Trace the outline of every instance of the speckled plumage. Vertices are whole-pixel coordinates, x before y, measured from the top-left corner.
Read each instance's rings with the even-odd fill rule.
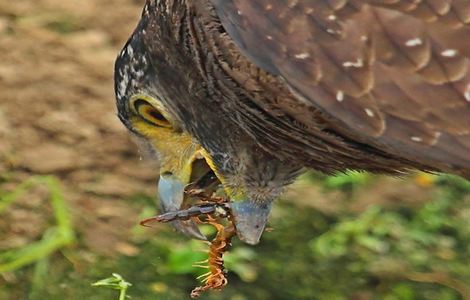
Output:
[[[375,0],[284,1],[278,0],[161,0],[147,2],[140,23],[118,59],[116,71],[116,89],[120,118],[128,125],[125,96],[140,90],[151,90],[180,122],[182,129],[188,132],[229,172],[257,177],[260,168],[291,170],[278,175],[272,170],[272,177],[286,177],[278,182],[291,182],[290,175],[302,165],[328,173],[353,169],[387,173],[398,173],[415,168],[423,170],[451,172],[470,178],[470,0],[399,1]]]
[[[390,155],[424,165],[424,169],[436,169],[463,174],[468,177],[470,165],[470,69],[470,1],[451,0],[425,1],[288,1],[223,1],[213,0],[225,28],[240,48],[250,59],[271,73],[283,78],[292,92],[308,106],[313,106],[326,114],[329,120],[327,129],[354,141],[371,146]],[[276,105],[287,112],[285,103],[280,102]],[[307,126],[316,121],[299,120]],[[295,111],[291,116],[297,119]]]

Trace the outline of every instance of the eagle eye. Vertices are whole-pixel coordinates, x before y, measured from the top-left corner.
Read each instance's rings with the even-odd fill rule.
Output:
[[[168,128],[172,127],[171,123],[166,119],[160,111],[147,101],[143,99],[136,99],[133,104],[135,110],[139,116],[149,123],[156,126]]]

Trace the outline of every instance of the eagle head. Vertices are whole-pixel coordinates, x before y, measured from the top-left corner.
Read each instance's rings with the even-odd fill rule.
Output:
[[[196,54],[186,49],[170,27],[162,28],[168,23],[158,19],[158,27],[150,18],[146,17],[147,6],[141,21],[133,34],[118,56],[115,66],[115,90],[119,117],[125,126],[157,156],[160,166],[160,173],[158,187],[158,197],[162,208],[165,212],[178,210],[188,204],[184,192],[186,187],[191,186],[210,191],[222,190],[230,200],[230,206],[239,238],[246,243],[253,244],[258,243],[265,226],[274,199],[278,197],[284,187],[298,175],[300,167],[293,163],[282,161],[266,151],[243,129],[244,124],[237,122],[239,109],[231,106],[230,95],[235,92],[226,86],[219,86],[216,79],[203,70],[205,62],[200,61]],[[192,221],[174,221],[173,225],[180,231],[195,238],[205,239]]]

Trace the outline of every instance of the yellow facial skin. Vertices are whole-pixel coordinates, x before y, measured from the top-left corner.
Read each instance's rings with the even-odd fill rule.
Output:
[[[136,130],[149,141],[157,152],[160,160],[160,174],[170,172],[180,179],[183,183],[189,183],[192,170],[192,164],[196,158],[202,158],[202,148],[193,140],[191,136],[183,132],[176,132],[174,122],[167,112],[163,107],[160,102],[146,95],[139,94],[132,97],[130,103],[131,107],[137,115],[130,118],[133,128]],[[150,122],[146,119],[151,119],[151,116],[145,114],[149,112],[145,109],[138,111],[135,108],[136,101],[145,100],[149,104],[166,119],[166,123],[161,122],[157,123]]]
[[[258,243],[267,221],[271,206],[271,202],[261,205],[250,197],[246,196],[241,184],[237,182],[237,178],[231,177],[228,183],[220,173],[210,155],[188,134],[178,129],[178,125],[159,101],[151,97],[140,94],[132,97],[129,104],[134,113],[129,118],[133,128],[149,142],[158,154],[160,161],[160,177],[158,185],[158,196],[164,212],[180,210],[184,202],[185,188],[190,182],[195,160],[204,158],[208,165],[213,171],[223,185],[225,193],[231,201],[231,209],[238,235],[241,240],[252,245]],[[205,240],[206,238],[199,230],[194,220],[177,220],[172,222],[173,226],[180,232],[192,237]]]
[[[243,189],[239,186],[235,189],[231,186],[233,185],[227,184],[226,180],[218,171],[216,166],[210,155],[205,149],[201,149],[201,153],[209,167],[210,167],[217,177],[218,179],[222,184],[225,193],[231,201],[235,201],[239,199],[242,199],[244,195]]]
[[[143,94],[136,94],[131,98],[130,103],[131,108],[136,114],[130,118],[134,129],[136,130],[149,141],[158,154],[160,161],[160,175],[169,172],[176,176],[182,183],[188,184],[191,177],[193,162],[197,159],[204,158],[219,180],[225,188],[225,192],[231,199],[235,200],[244,195],[239,188],[235,191],[229,185],[225,184],[225,179],[218,171],[209,153],[204,149],[188,134],[184,132],[174,130],[179,127],[159,101],[153,98]],[[156,119],[150,115],[151,111],[160,113],[163,118]],[[144,101],[150,105],[148,106],[139,107],[139,101]],[[135,106],[138,106],[137,110]]]

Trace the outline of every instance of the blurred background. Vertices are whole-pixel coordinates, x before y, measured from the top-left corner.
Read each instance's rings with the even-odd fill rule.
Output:
[[[198,284],[196,277],[205,271],[191,265],[206,258],[204,243],[189,240],[175,233],[166,224],[145,229],[137,225],[139,220],[156,214],[154,198],[157,170],[149,161],[143,160],[115,114],[112,74],[114,59],[139,19],[144,0],[0,0],[0,299],[118,299],[119,291],[90,285],[117,272],[132,284],[126,294],[134,299],[187,299],[190,290]],[[470,299],[470,183],[456,177],[416,173],[402,179],[355,173],[331,177],[308,172],[276,203],[269,226],[273,229],[265,233],[260,245],[252,247],[235,241],[227,260],[229,284],[224,291],[205,294],[201,299]]]

